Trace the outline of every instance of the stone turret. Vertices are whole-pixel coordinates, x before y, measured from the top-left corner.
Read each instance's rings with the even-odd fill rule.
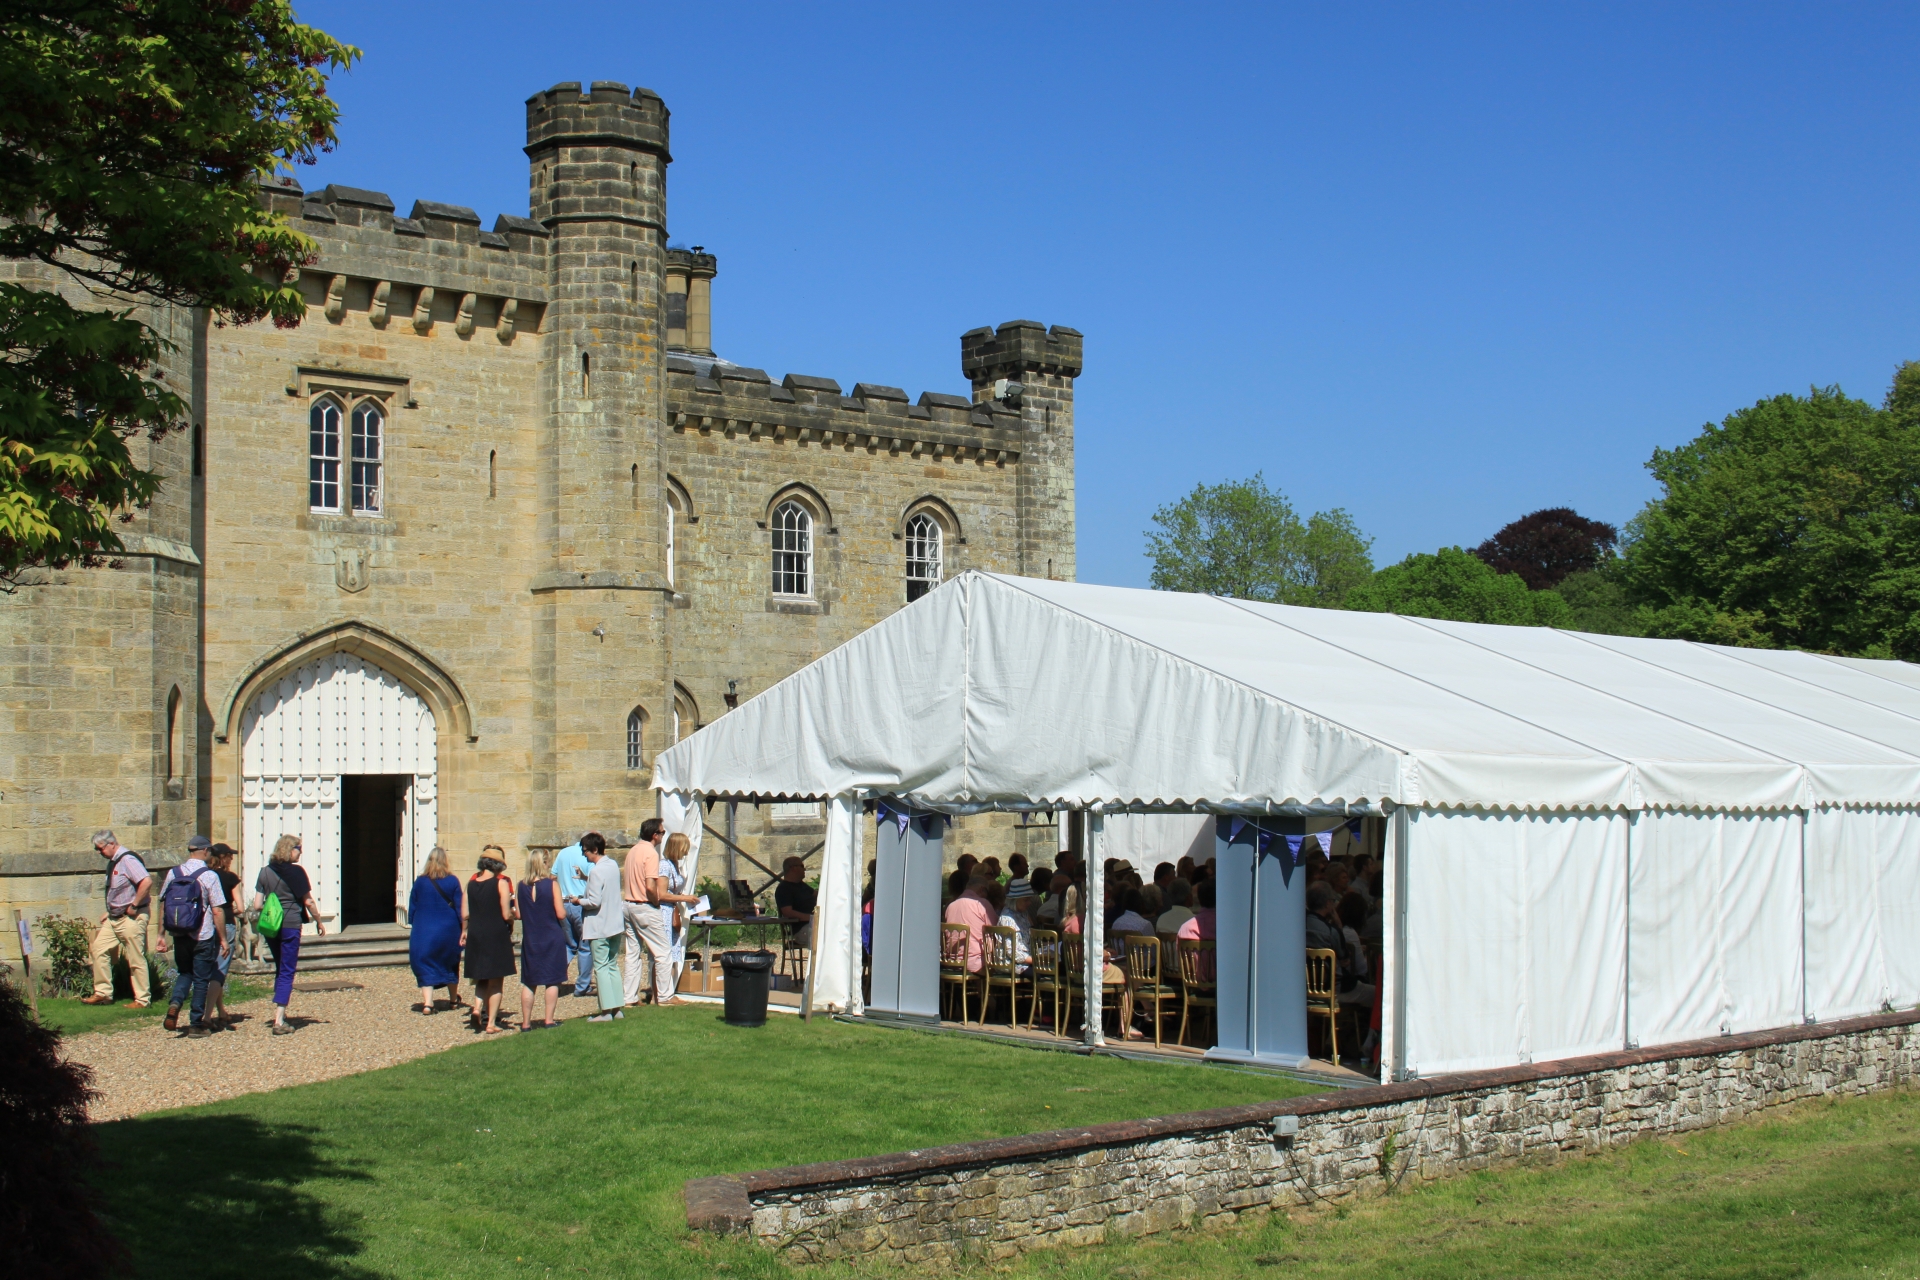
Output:
[[[553,834],[630,826],[637,807],[652,808],[645,768],[624,768],[628,716],[638,708],[644,732],[670,723],[673,684],[666,624],[665,515],[654,496],[666,492],[661,447],[664,408],[666,329],[663,300],[669,112],[656,93],[600,80],[583,93],[578,82],[556,85],[526,103],[531,217],[550,234],[550,299],[542,331],[547,347],[542,390],[549,420],[543,443],[542,535],[551,569],[535,577],[536,789],[550,799],[544,816]],[[643,743],[648,760],[658,743]]]
[[[997,328],[977,328],[961,336],[963,373],[971,380],[974,403],[1017,409],[1029,434],[1017,478],[1020,572],[1026,575],[1070,581],[1075,578],[1075,518],[1073,382],[1081,373],[1083,338],[1079,331],[1056,324],[1050,329],[1035,321],[1013,320]]]

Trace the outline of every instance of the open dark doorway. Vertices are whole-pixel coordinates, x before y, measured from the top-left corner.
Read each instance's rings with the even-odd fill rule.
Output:
[[[400,805],[411,777],[404,775],[346,775],[342,777],[341,856],[341,902],[342,926],[392,924],[396,922],[396,891],[400,837]]]

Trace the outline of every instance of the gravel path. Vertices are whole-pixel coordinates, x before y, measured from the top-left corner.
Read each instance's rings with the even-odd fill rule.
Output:
[[[461,1012],[446,1011],[444,992],[439,993],[442,1012],[428,1018],[417,1012],[419,992],[407,967],[319,972],[297,981],[288,1019],[298,1028],[293,1035],[271,1036],[272,1005],[264,999],[228,1007],[239,1016],[233,1029],[196,1042],[151,1020],[133,1029],[76,1035],[63,1041],[67,1057],[95,1068],[94,1086],[100,1093],[89,1114],[97,1122],[342,1076],[400,1063],[478,1040]],[[563,1020],[597,1011],[593,999],[562,998],[558,1016]],[[303,984],[342,981],[360,984],[359,990],[304,991]],[[502,1023],[518,1026],[518,986],[512,982],[503,1009],[513,1011]]]

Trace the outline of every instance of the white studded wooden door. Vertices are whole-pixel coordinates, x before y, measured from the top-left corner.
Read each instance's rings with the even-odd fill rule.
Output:
[[[308,871],[322,914],[337,920],[341,909],[341,776],[349,774],[407,775],[412,779],[401,800],[401,848],[395,888],[396,906],[404,906],[404,895],[437,839],[436,727],[432,711],[417,694],[379,666],[348,654],[333,654],[302,667],[261,690],[249,704],[242,719],[243,880],[250,898],[255,879],[281,834],[296,834],[303,842],[302,866]]]

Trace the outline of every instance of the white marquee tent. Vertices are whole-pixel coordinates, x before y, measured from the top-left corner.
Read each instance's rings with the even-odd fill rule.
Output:
[[[873,799],[919,811],[1060,810],[1388,816],[1387,1069],[1429,1075],[1833,1018],[1920,1000],[1920,667],[1899,663],[1289,607],[974,573],[961,575],[659,756],[654,774],[674,813],[689,813],[699,797],[817,798],[831,803],[817,936],[848,940],[822,949],[815,1003],[857,1005],[859,805]]]

